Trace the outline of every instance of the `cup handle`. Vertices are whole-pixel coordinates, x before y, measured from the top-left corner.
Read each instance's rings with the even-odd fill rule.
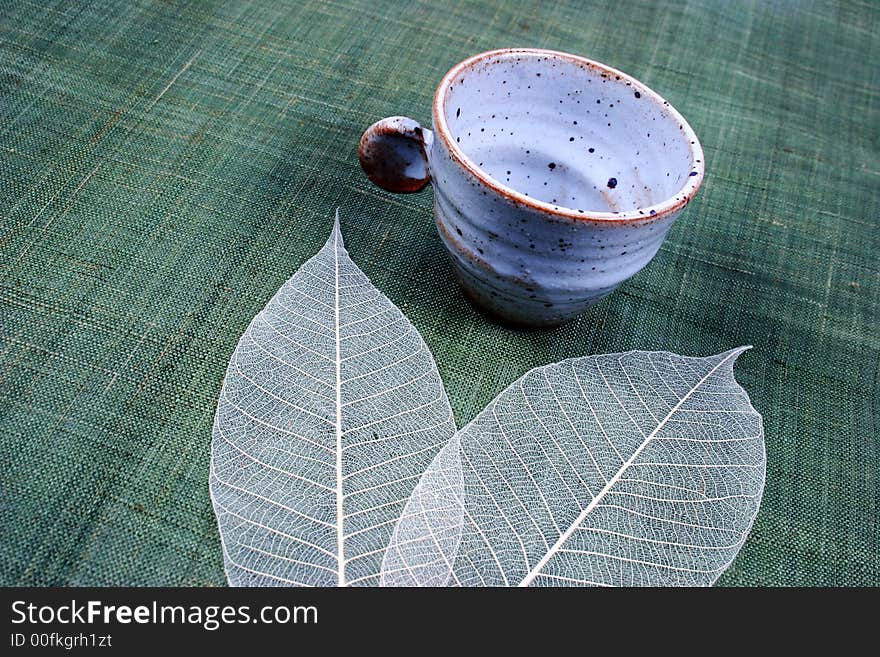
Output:
[[[358,155],[361,166],[371,181],[382,188],[397,193],[410,193],[420,191],[431,179],[428,156],[433,139],[433,133],[412,119],[400,116],[393,116],[378,121],[369,127],[362,135],[358,149]]]

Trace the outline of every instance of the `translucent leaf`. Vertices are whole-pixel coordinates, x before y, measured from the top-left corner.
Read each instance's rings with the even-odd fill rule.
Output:
[[[764,483],[765,459],[762,420],[733,376],[733,363],[745,347],[707,358],[689,358],[665,352],[634,352],[580,358],[534,369],[501,393],[437,455],[409,500],[383,560],[382,585],[588,585],[611,586],[710,585],[732,562],[751,528],[759,506]]]
[[[421,336],[394,304],[381,294],[349,258],[343,246],[338,220],[326,245],[288,280],[247,328],[231,358],[217,408],[212,441],[210,489],[222,539],[227,576],[232,585],[378,585],[381,560],[397,519],[420,476],[437,452],[456,433],[453,415],[433,359]]]

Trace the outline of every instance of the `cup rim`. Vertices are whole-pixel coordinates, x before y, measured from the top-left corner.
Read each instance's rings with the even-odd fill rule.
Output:
[[[705,171],[705,160],[699,139],[684,117],[664,98],[641,82],[629,75],[614,68],[588,58],[556,50],[536,48],[502,48],[479,53],[464,60],[452,67],[441,80],[434,95],[433,106],[433,121],[436,133],[440,136],[454,160],[487,186],[515,203],[555,216],[581,221],[611,222],[615,223],[652,222],[678,212],[692,199],[701,186]],[[443,109],[443,103],[453,80],[462,72],[489,58],[510,55],[551,56],[569,60],[597,71],[603,75],[609,75],[640,92],[641,96],[656,105],[678,124],[689,144],[691,157],[691,172],[684,184],[674,195],[652,205],[619,212],[603,212],[563,207],[528,196],[499,182],[476,164],[453,139]]]

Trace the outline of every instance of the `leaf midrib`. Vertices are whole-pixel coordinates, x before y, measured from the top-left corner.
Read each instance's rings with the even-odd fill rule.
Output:
[[[744,347],[730,352],[705,375],[682,397],[657,426],[644,440],[617,472],[590,502],[569,527],[559,538],[543,557],[529,572],[517,586],[526,587],[530,585],[550,560],[560,549],[593,510],[621,478],[626,471],[635,461],[644,449],[690,396],[714,374],[720,367],[743,351]]]
[[[342,413],[341,390],[342,383],[341,370],[339,268],[339,236],[338,209],[334,228],[334,262],[335,266],[334,279],[335,368],[336,380],[335,398],[336,410],[336,504],[337,520],[336,524],[337,532],[338,586],[345,586],[344,527],[343,528],[344,508],[342,449]]]

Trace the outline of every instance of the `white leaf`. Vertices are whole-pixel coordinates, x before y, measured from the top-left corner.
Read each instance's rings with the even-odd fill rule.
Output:
[[[395,523],[421,474],[441,447],[453,437],[456,425],[433,358],[419,334],[394,304],[381,294],[347,256],[336,220],[332,235],[320,252],[300,268],[251,322],[231,358],[215,416],[209,486],[220,530],[228,579],[232,585],[378,585],[381,560]]]
[[[710,585],[732,562],[751,528],[760,503],[766,473],[762,419],[733,377],[733,363],[745,347],[707,358],[689,358],[665,352],[632,352],[580,358],[534,369],[501,393],[436,456],[409,500],[383,560],[382,585],[588,585],[611,586]]]

